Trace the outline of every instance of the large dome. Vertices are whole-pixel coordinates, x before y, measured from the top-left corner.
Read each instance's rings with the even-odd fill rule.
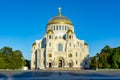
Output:
[[[61,8],[57,8],[59,9],[58,16],[53,17],[48,23],[48,25],[51,24],[68,24],[72,25],[72,23],[66,16],[62,16],[61,13]]]

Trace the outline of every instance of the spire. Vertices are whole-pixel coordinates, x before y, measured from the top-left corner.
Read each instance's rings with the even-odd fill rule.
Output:
[[[58,16],[61,16],[61,7],[59,7],[58,10]]]

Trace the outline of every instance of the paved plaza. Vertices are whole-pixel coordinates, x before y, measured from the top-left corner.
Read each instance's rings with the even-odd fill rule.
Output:
[[[65,71],[47,71],[43,70],[45,71],[39,70],[41,71],[0,71],[0,80],[120,80],[120,72],[119,70],[113,71],[115,70],[111,71],[102,71],[86,70],[81,70],[67,71],[63,70]]]

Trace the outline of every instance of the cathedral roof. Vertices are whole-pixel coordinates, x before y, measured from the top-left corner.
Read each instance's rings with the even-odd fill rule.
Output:
[[[57,8],[59,9],[58,15],[52,18],[48,23],[48,25],[51,24],[60,24],[58,23],[63,24],[68,24],[72,25],[72,23],[66,16],[62,16],[61,12],[61,8]]]

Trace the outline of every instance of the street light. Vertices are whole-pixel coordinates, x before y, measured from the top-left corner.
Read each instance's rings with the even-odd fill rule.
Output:
[[[24,62],[25,60],[22,56],[21,60],[22,58],[22,70],[24,70]]]
[[[96,70],[98,70],[98,57],[96,55]]]

